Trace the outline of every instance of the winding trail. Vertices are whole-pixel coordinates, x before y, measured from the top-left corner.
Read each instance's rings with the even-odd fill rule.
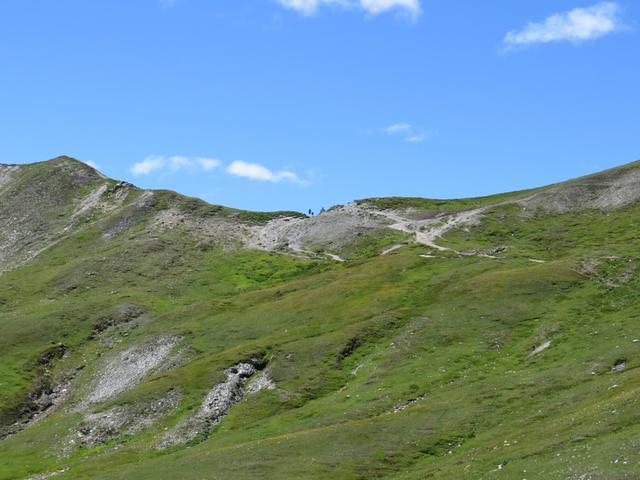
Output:
[[[400,249],[401,248],[405,246],[405,244],[397,244],[388,248],[381,252],[381,255],[386,255]]]
[[[377,209],[368,211],[384,217],[392,222],[388,227],[395,230],[415,235],[415,241],[439,251],[451,251],[459,254],[460,253],[450,248],[441,246],[436,243],[438,239],[450,230],[465,225],[470,225],[476,223],[486,208],[479,208],[450,214],[445,216],[424,220],[412,220],[397,213],[397,212]]]
[[[489,209],[508,204],[524,204],[536,194],[521,198],[508,200],[457,212],[443,213],[433,218],[421,219],[410,218],[412,211],[385,210],[363,203],[353,202],[318,216],[305,218],[280,218],[272,220],[265,225],[254,227],[252,233],[246,241],[248,247],[271,251],[279,251],[308,258],[326,257],[338,262],[346,261],[335,253],[325,251],[320,253],[309,251],[306,245],[335,242],[345,238],[350,238],[368,229],[376,229],[389,228],[412,235],[415,242],[440,252],[450,252],[462,256],[474,256],[490,258],[500,258],[481,252],[463,252],[443,246],[438,243],[445,234],[454,229],[478,224],[483,214]],[[386,255],[401,248],[404,244],[395,244],[382,251],[380,255]]]
[[[488,258],[499,258],[494,256],[485,254],[471,254],[457,251],[437,244],[438,240],[450,230],[464,226],[478,224],[482,215],[489,209],[509,204],[517,204],[524,205],[536,197],[537,192],[522,198],[506,200],[481,207],[463,211],[444,214],[438,217],[424,220],[413,220],[401,215],[395,211],[356,206],[360,211],[381,216],[392,222],[388,227],[395,230],[415,235],[415,242],[427,246],[439,251],[447,251],[466,256],[480,256]]]

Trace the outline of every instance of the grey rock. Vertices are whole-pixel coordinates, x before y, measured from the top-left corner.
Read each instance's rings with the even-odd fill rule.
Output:
[[[256,367],[249,363],[240,363],[225,371],[227,380],[216,385],[209,391],[198,411],[165,435],[159,443],[157,448],[163,448],[186,443],[194,439],[201,433],[209,433],[214,426],[218,424],[227,413],[231,407],[241,401],[244,395],[243,387],[247,379],[256,373]]]

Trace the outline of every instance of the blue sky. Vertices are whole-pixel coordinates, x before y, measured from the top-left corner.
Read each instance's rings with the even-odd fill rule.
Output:
[[[0,163],[26,163],[66,154],[96,164],[105,174],[146,187],[172,189],[216,203],[257,210],[321,208],[363,197],[399,195],[446,198],[481,195],[542,185],[640,159],[640,39],[637,32],[640,4],[627,0],[608,2],[584,0],[247,0],[5,0],[0,6]]]

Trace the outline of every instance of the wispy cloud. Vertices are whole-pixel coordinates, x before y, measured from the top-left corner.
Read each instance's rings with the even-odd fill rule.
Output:
[[[400,123],[395,123],[388,126],[383,129],[383,132],[388,135],[401,136],[406,142],[413,143],[420,143],[424,141],[427,137],[426,133],[415,127],[409,123],[405,122],[398,122]]]
[[[405,137],[405,141],[411,143],[422,143],[426,138],[426,134],[422,133],[415,133],[409,135]]]
[[[419,16],[422,10],[420,0],[274,0],[285,8],[294,10],[304,15],[311,15],[317,12],[321,7],[330,6],[339,7],[343,9],[357,9],[372,15],[376,15],[392,11],[398,11],[415,18]]]
[[[392,11],[397,11],[415,19],[422,13],[421,0],[269,0],[275,2],[288,9],[294,10],[302,14],[307,16],[315,14],[320,8],[329,6],[338,7],[344,10],[358,10],[371,15],[376,15]],[[159,4],[166,8],[175,6],[180,0],[157,0]]]
[[[286,170],[275,172],[260,164],[241,161],[234,161],[226,169],[227,173],[235,176],[247,178],[252,180],[273,182],[276,183],[285,181],[302,185],[309,183],[299,178],[300,177],[293,172]]]
[[[167,157],[152,155],[139,162],[132,165],[130,170],[134,176],[146,176],[154,173],[169,174],[174,174],[178,172],[185,172],[191,174],[195,174],[199,172],[211,172],[218,169],[223,165],[222,161],[214,158],[200,157],[193,158],[177,155]],[[307,180],[303,179],[295,173],[289,170],[273,171],[261,164],[241,161],[233,161],[222,171],[229,175],[246,178],[252,180],[276,183],[287,182],[305,186],[311,183]]]
[[[412,127],[410,124],[403,122],[399,122],[401,123],[396,123],[388,126],[383,130],[388,134],[392,134],[405,133],[410,131]]]
[[[413,16],[418,16],[421,12],[421,7],[420,0],[360,0],[360,7],[370,14],[379,14],[396,9],[401,10]]]
[[[169,158],[168,165],[169,169],[173,172],[176,172],[181,170],[192,171],[195,169],[195,163],[190,159],[186,157],[182,156],[173,156]]]
[[[344,3],[339,1],[321,0],[274,0],[279,4],[286,8],[297,11],[302,14],[306,15],[310,15],[315,13],[321,5],[325,5],[332,4],[342,5]]]
[[[211,171],[216,169],[222,165],[222,163],[220,160],[211,158],[198,158],[197,161],[202,169],[205,171]]]
[[[517,48],[539,43],[546,43],[562,41],[568,41],[576,44],[592,39],[598,38],[622,29],[621,21],[619,17],[620,8],[615,2],[602,2],[590,7],[580,8],[565,12],[552,15],[540,23],[529,23],[525,28],[508,32],[504,39],[504,44],[507,49]]]
[[[131,172],[137,176],[148,175],[154,172],[162,169],[165,165],[165,161],[162,157],[154,156],[148,156],[142,161],[134,164],[131,168]]]
[[[223,163],[216,159],[210,158],[191,158],[178,155],[167,157],[153,155],[147,157],[142,161],[134,164],[130,169],[133,174],[137,176],[149,175],[155,172],[163,171],[173,173],[181,171],[185,171],[189,173],[196,173],[199,171],[213,171]]]

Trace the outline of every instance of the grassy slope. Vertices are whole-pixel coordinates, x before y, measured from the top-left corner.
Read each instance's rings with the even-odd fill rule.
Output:
[[[484,223],[468,232],[452,231],[443,243],[459,249],[509,245],[502,259],[443,257],[425,260],[420,247],[407,247],[386,256],[367,256],[339,265],[258,252],[201,251],[196,241],[176,231],[151,241],[141,229],[106,242],[91,227],[57,245],[30,266],[0,277],[2,406],[16,404],[34,379],[34,364],[41,352],[61,341],[73,352],[56,366],[58,372],[85,363],[77,381],[82,384],[100,363],[100,343],[89,339],[93,323],[122,302],[145,306],[149,320],[133,330],[122,327],[107,332],[122,347],[160,333],[180,334],[189,359],[177,369],[157,375],[111,402],[125,404],[157,396],[178,385],[185,395],[177,412],[138,436],[91,449],[82,448],[60,455],[81,417],[61,409],[49,418],[0,443],[0,479],[11,479],[70,466],[69,471],[55,478],[91,479],[222,478],[546,478],[636,478],[640,475],[639,360],[639,249],[635,231],[640,205],[614,211],[526,218],[512,206],[492,210]],[[279,390],[263,392],[237,405],[206,441],[160,453],[149,448],[165,428],[175,424],[197,405],[224,368],[256,352],[268,356]],[[622,373],[609,372],[616,361],[625,358],[628,368]],[[552,342],[547,351],[531,356],[533,348],[548,340]],[[394,408],[419,399],[397,414]],[[529,258],[547,260],[544,264],[532,263]]]
[[[439,213],[446,213],[462,211],[481,207],[508,200],[514,200],[536,191],[537,190],[527,190],[522,191],[493,195],[489,196],[447,200],[448,199],[432,199],[416,197],[394,197],[372,198],[357,201],[381,209],[414,209],[420,211]]]

